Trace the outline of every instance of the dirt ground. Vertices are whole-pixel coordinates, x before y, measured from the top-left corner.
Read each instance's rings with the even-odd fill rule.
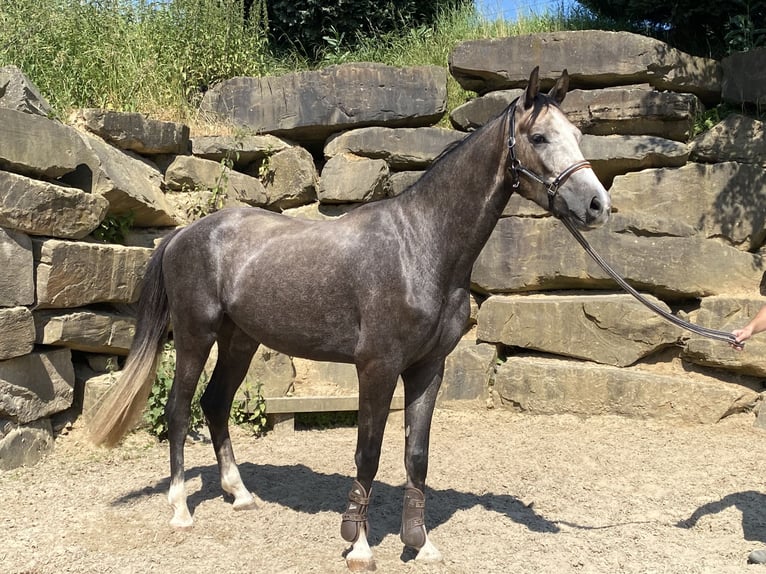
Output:
[[[754,548],[766,547],[766,433],[752,427],[753,415],[738,415],[710,427],[612,417],[530,416],[502,411],[438,411],[434,417],[427,515],[431,538],[445,556],[441,565],[418,565],[397,539],[404,477],[402,415],[391,416],[371,511],[371,541],[380,573],[701,573],[766,572],[766,566],[746,565],[747,554]],[[221,494],[211,445],[197,442],[186,447],[187,488],[196,526],[187,532],[169,528],[167,447],[138,432],[114,451],[93,448],[85,441],[83,428],[77,427],[58,439],[55,451],[37,466],[0,473],[0,571],[7,573],[153,573],[157,572],[272,573],[345,573],[344,544],[339,535],[340,514],[354,471],[355,428],[312,430],[254,439],[237,430],[233,438],[244,481],[262,501],[257,511],[234,512]]]

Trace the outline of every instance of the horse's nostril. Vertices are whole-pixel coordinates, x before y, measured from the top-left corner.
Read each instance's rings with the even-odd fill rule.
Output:
[[[594,197],[591,201],[589,210],[590,209],[591,213],[595,213],[596,214],[601,212],[603,208],[603,207],[602,203],[598,197]]]

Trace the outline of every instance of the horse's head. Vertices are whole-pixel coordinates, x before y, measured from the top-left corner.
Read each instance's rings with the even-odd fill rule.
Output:
[[[510,110],[510,164],[511,176],[519,193],[546,209],[559,218],[567,218],[579,227],[586,228],[601,225],[608,220],[611,207],[610,197],[583,156],[579,146],[581,133],[566,117],[559,107],[568,90],[569,78],[565,69],[548,95],[540,93],[538,70],[537,66],[531,73],[528,86]]]

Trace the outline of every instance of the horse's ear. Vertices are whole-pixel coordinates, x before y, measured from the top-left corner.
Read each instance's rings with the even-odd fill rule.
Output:
[[[525,90],[524,97],[523,95],[524,108],[527,109],[531,107],[539,91],[539,66],[536,66],[531,72],[528,84]]]
[[[563,102],[569,87],[569,76],[567,71],[565,68],[548,95],[559,104]]]

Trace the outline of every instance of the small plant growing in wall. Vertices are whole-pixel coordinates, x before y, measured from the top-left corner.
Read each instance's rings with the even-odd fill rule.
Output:
[[[93,236],[98,240],[107,243],[120,244],[124,244],[128,233],[132,229],[135,217],[132,210],[126,214],[118,215],[107,215],[99,225],[93,232]]]
[[[229,183],[229,173],[233,169],[236,157],[239,155],[234,153],[234,158],[228,151],[226,155],[220,162],[220,170],[213,186],[209,188],[202,188],[198,186],[194,188],[193,192],[208,191],[209,195],[204,202],[190,206],[187,210],[187,214],[191,220],[195,220],[217,211],[224,207]],[[182,191],[190,191],[186,189]]]

